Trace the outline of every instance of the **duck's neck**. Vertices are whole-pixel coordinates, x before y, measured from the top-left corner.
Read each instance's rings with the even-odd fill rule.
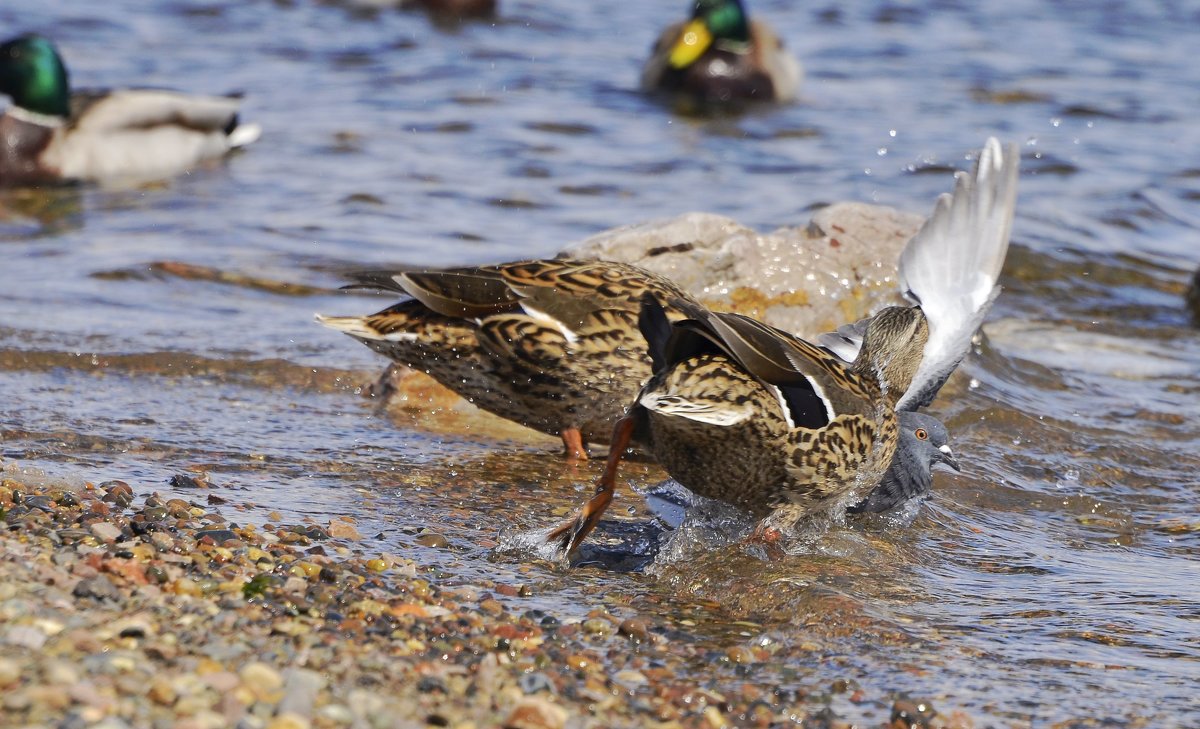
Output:
[[[65,117],[61,116],[36,112],[23,107],[15,105],[6,110],[5,115],[26,124],[30,124],[42,127],[57,128],[63,125],[66,121]]]
[[[868,324],[859,353],[851,368],[861,375],[870,377],[877,381],[882,391],[895,403],[910,387],[924,355],[924,348],[929,336],[928,322],[919,307],[888,307],[876,314]]]

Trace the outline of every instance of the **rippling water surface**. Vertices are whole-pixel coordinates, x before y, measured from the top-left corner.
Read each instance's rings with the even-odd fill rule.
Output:
[[[680,118],[635,92],[638,68],[659,27],[683,13],[685,3],[508,2],[495,22],[440,28],[418,13],[364,11],[315,1],[50,3],[0,8],[0,28],[45,32],[58,40],[78,86],[134,83],[248,93],[244,117],[264,125],[264,137],[243,154],[175,181],[143,188],[0,194],[0,431],[5,459],[72,479],[126,478],[144,493],[192,465],[261,507],[250,518],[353,515],[378,550],[416,550],[449,581],[515,574],[536,587],[531,601],[570,617],[598,603],[675,625],[672,640],[717,651],[759,640],[781,646],[775,662],[753,668],[761,686],[816,688],[846,677],[881,696],[908,692],[969,713],[984,725],[1025,726],[1090,717],[1109,726],[1200,726],[1200,338],[1182,305],[1186,276],[1200,264],[1200,73],[1194,50],[1200,3],[902,2],[799,3],[752,0],[752,9],[773,22],[808,68],[799,104],[713,120]],[[367,312],[383,300],[335,294],[342,270],[407,262],[464,263],[547,255],[597,230],[693,210],[722,213],[762,229],[806,223],[814,205],[845,199],[873,201],[923,213],[988,134],[1022,142],[1024,177],[1004,291],[986,327],[987,342],[933,408],[949,424],[966,473],[938,479],[934,498],[907,515],[829,526],[806,554],[764,562],[733,548],[637,572],[583,565],[571,570],[492,553],[499,531],[512,520],[541,525],[578,503],[599,468],[562,465],[550,440],[444,413],[380,412],[358,392],[383,366],[368,349],[310,323],[311,312]],[[644,498],[625,491],[599,540],[637,545],[651,520]],[[291,292],[177,276],[152,262],[175,261],[304,285]],[[695,679],[718,690],[748,680],[734,666],[696,660]],[[831,698],[838,715],[878,724],[887,705]],[[426,526],[449,536],[451,549],[426,549],[415,541]],[[662,475],[650,466],[631,466],[629,478],[644,489]]]

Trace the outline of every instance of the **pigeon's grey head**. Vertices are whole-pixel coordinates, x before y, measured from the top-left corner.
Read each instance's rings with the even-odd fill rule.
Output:
[[[947,430],[941,422],[932,416],[916,412],[900,411],[898,415],[900,434],[898,447],[906,452],[906,464],[910,467],[923,467],[925,479],[929,480],[929,475],[937,464],[944,464],[956,471],[962,471],[951,450]]]
[[[957,471],[961,470],[948,443],[948,434],[944,424],[931,416],[915,412],[901,411],[897,413],[900,431],[896,452],[888,469],[881,481],[863,500],[847,508],[850,513],[870,512],[877,513],[890,510],[909,500],[928,493],[932,484],[932,470],[938,464],[943,464]]]

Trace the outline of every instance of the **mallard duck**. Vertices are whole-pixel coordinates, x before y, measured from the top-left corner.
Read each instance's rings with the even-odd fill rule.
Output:
[[[802,76],[801,67],[771,28],[762,22],[749,20],[741,0],[695,0],[691,19],[668,27],[659,37],[643,70],[642,85],[645,90],[680,93],[703,104],[745,101],[786,101],[794,97]]]
[[[542,432],[561,437],[569,458],[587,459],[587,443],[606,442],[614,422],[651,374],[650,360],[636,322],[642,298],[647,295],[667,305],[673,318],[684,315],[667,301],[693,302],[687,294],[664,278],[625,263],[553,259],[454,269],[369,272],[354,275],[354,286],[393,291],[413,297],[367,317],[316,317],[320,323],[343,332],[399,363],[424,372],[484,410]]]
[[[231,149],[254,141],[261,133],[257,126],[238,123],[239,98],[234,97],[198,96],[163,90],[70,91],[67,71],[53,44],[37,35],[24,35],[0,44],[0,94],[9,96],[13,102],[0,119],[0,184],[13,185],[38,184],[56,181],[98,181],[119,178],[146,180],[170,176],[187,170],[204,160],[219,157]]]
[[[591,500],[572,519],[548,533],[547,542],[565,556],[574,550],[593,528],[613,498],[616,473],[624,449],[633,438],[650,442],[653,455],[674,479],[696,494],[736,504],[763,518],[759,529],[783,530],[809,514],[844,502],[850,495],[876,489],[856,507],[865,511],[884,510],[906,498],[912,485],[928,487],[930,469],[939,462],[957,468],[941,423],[914,410],[929,404],[967,352],[972,337],[999,290],[996,282],[1006,255],[1015,201],[1018,160],[1014,145],[1004,152],[993,138],[981,152],[973,175],[958,174],[954,194],[941,196],[926,224],[907,245],[900,259],[900,287],[917,305],[909,307],[890,307],[825,339],[827,346],[813,344],[742,315],[714,313],[689,302],[672,302],[686,317],[670,322],[657,300],[645,299],[639,322],[650,349],[654,374],[614,430],[608,462]]]

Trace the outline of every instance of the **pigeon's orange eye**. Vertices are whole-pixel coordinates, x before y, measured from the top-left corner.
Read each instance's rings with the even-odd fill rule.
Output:
[[[923,428],[918,428],[915,432],[916,438],[920,440],[928,440],[928,435],[927,431]]]

